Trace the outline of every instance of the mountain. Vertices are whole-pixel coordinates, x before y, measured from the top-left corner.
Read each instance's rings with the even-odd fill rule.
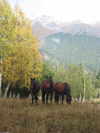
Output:
[[[91,25],[83,23],[79,20],[76,21],[63,23],[57,20],[52,17],[44,15],[32,20],[32,27],[33,35],[34,33],[37,37],[38,38],[40,51],[44,59],[54,63],[54,64],[58,63],[66,65],[68,62],[77,64],[80,63],[84,63],[85,67],[87,67],[87,69],[94,70],[99,70],[100,68],[100,51],[99,53],[100,45],[100,23],[92,24]]]
[[[40,16],[36,18],[33,20],[32,21],[33,24],[38,22],[38,23],[44,27],[55,31],[59,31],[60,29],[60,25],[62,25],[62,23],[51,16],[41,15],[43,16]]]
[[[67,22],[65,23],[61,22],[54,18],[50,16],[49,16],[44,15],[40,16],[36,18],[33,20],[32,21],[32,30],[34,34],[36,34],[37,37],[39,42],[39,46],[41,47],[45,41],[45,38],[50,35],[54,33],[61,32],[74,34],[78,34],[93,35],[100,38],[100,22],[96,23],[95,25],[91,24],[91,25],[83,23],[82,24],[80,20],[79,20],[71,22]]]
[[[81,34],[94,35],[94,30],[92,26],[88,24],[80,23],[79,24],[75,24],[66,26],[67,27],[62,27],[62,31],[65,33],[77,34]]]
[[[46,28],[39,23],[37,22],[33,24],[32,24],[31,28],[32,26],[32,30],[33,34],[35,34],[37,38],[39,43],[39,47],[40,47],[44,44],[45,40],[46,37],[52,34],[56,33],[57,32],[50,29]]]
[[[58,32],[60,33],[56,33],[47,37],[45,42],[40,49],[40,51],[44,59],[45,59],[45,53],[46,55],[46,60],[47,60],[54,63],[55,64],[60,63],[58,64],[62,64],[66,66],[68,62],[76,64],[83,63],[87,69],[91,70],[91,71],[95,70],[99,70],[100,68],[100,38],[94,37],[96,36],[84,35],[85,34],[79,35],[73,35],[69,33]]]

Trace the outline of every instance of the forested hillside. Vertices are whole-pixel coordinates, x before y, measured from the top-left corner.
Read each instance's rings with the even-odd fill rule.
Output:
[[[60,32],[58,33],[56,33],[47,37],[45,42],[42,46],[40,50],[45,60],[45,56],[43,55],[47,54],[48,58],[49,61],[51,62],[63,64],[65,65],[70,62],[71,63],[80,64],[78,63],[83,63],[87,69],[92,70],[99,70],[100,68],[100,38],[96,38],[98,37],[83,34],[81,35],[75,34],[77,35],[73,35],[69,33],[63,34],[65,33]]]

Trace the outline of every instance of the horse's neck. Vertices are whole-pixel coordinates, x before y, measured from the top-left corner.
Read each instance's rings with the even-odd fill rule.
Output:
[[[31,85],[31,87],[35,87],[35,83],[33,83],[35,82],[31,83],[30,87]]]
[[[33,84],[34,88],[36,88],[36,84],[34,82]]]
[[[68,85],[65,81],[65,91],[66,95],[70,95],[70,93]]]

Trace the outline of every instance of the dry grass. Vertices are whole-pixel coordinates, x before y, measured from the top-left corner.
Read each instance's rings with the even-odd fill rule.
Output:
[[[34,105],[32,107],[31,103],[31,99],[7,99],[1,98],[0,101],[0,132],[19,133],[90,133],[88,132],[95,133],[99,133],[100,131],[100,104],[93,104],[83,103],[73,102],[70,108],[65,102],[63,105],[61,104],[58,105],[54,103],[51,106],[50,102],[49,105],[42,105],[42,103],[40,100],[38,106]]]

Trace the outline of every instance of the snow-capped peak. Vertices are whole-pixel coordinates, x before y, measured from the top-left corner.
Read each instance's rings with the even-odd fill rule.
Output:
[[[33,20],[33,23],[38,22],[44,26],[45,26],[51,23],[56,23],[54,24],[60,25],[62,23],[56,19],[58,18],[51,17],[53,16],[42,15],[38,17]]]
[[[63,27],[67,26],[71,24],[72,25],[76,24],[81,23],[78,19],[78,21],[71,22],[67,22],[65,23],[58,20],[58,19],[51,16],[43,15],[40,16],[32,20],[32,24],[36,23],[37,22],[41,25],[47,28],[58,32],[58,31],[61,32],[62,31],[62,27]]]

